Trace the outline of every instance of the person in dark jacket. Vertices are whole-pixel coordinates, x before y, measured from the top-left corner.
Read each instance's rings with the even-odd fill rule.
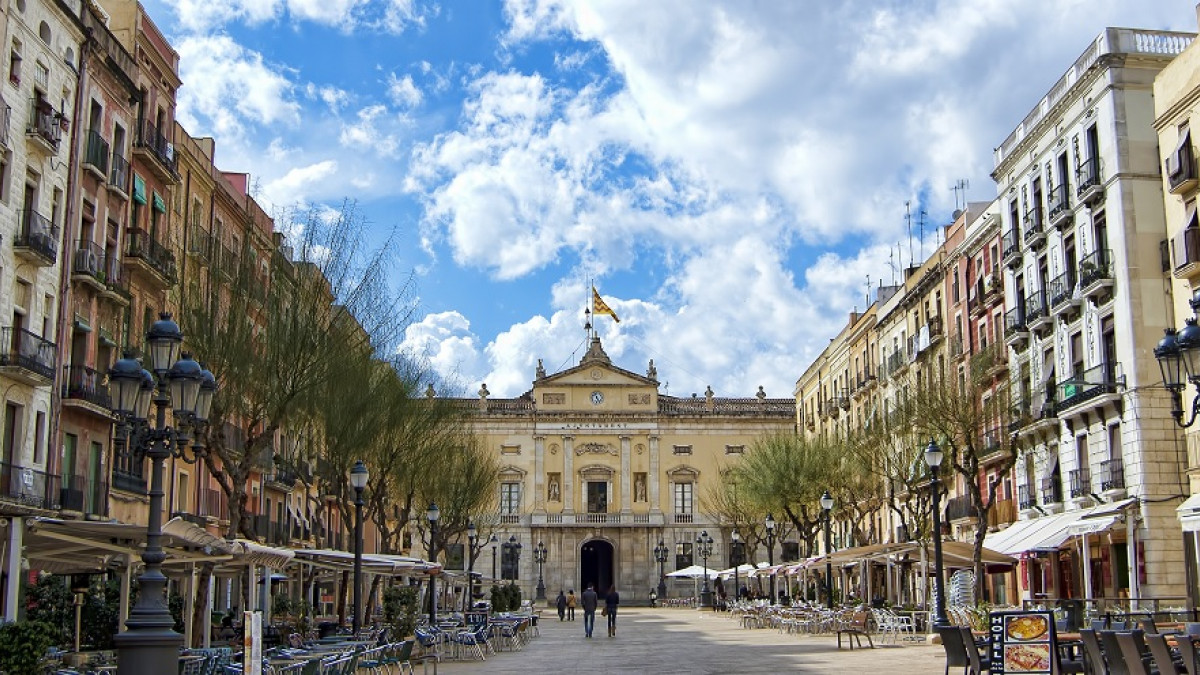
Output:
[[[585,633],[585,638],[591,638],[594,627],[595,619],[595,615],[598,603],[598,596],[593,586],[589,584],[587,588],[581,595]]]
[[[567,600],[564,593],[561,589],[556,599],[556,607],[561,622],[565,619],[567,604]]]
[[[619,604],[619,595],[614,586],[611,586],[605,598],[605,612],[607,616],[608,630],[609,637],[615,637],[617,608]]]

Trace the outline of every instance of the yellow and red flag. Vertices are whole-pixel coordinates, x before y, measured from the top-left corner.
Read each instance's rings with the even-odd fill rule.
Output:
[[[619,324],[620,320],[616,314],[606,303],[601,297],[593,285],[593,313],[596,315],[608,315],[612,317]]]

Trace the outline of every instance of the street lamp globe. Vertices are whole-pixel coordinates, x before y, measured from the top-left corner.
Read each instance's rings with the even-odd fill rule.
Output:
[[[828,512],[834,507],[834,499],[826,489],[820,499],[820,505],[823,511]]]
[[[362,459],[356,461],[350,472],[350,482],[353,488],[357,491],[361,491],[365,488],[369,481],[369,472]]]
[[[199,422],[206,422],[208,421],[215,395],[218,389],[218,385],[214,375],[207,369],[201,370],[201,382],[194,415],[195,420]]]
[[[143,369],[130,352],[126,352],[124,356],[113,365],[109,372],[109,389],[114,412],[120,415],[131,416],[138,411],[137,405],[143,382]]]
[[[436,503],[431,502],[430,506],[428,507],[426,515],[428,521],[432,524],[436,524],[440,516],[440,511]]]
[[[935,441],[931,438],[924,452],[924,458],[927,465],[936,472],[940,466],[944,458],[944,453]]]
[[[153,401],[156,388],[156,379],[148,370],[142,369],[142,382],[135,405],[135,410],[133,416],[135,422],[143,422],[149,420],[151,405]]]
[[[772,515],[773,514],[768,513],[765,519],[765,526],[768,532],[769,533],[773,533],[775,529],[776,523]]]
[[[1177,334],[1176,339],[1179,351],[1182,357],[1184,373],[1190,381],[1200,377],[1200,328],[1197,324],[1197,318],[1193,316],[1185,320],[1185,327]]]
[[[203,369],[192,357],[190,353],[184,352],[179,360],[174,363],[170,368],[167,376],[174,413],[177,419],[188,419],[194,417],[196,411],[203,378]]]
[[[469,541],[473,546],[477,538],[477,530],[475,525],[472,520],[468,522],[467,535]]]
[[[177,323],[172,320],[170,313],[160,313],[160,318],[151,327],[147,333],[148,352],[150,360],[151,369],[160,375],[166,374],[178,358],[183,339],[182,333]]]

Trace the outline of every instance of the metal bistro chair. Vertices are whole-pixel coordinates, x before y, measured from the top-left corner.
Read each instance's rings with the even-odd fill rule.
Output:
[[[990,658],[981,654],[978,646],[975,642],[971,628],[964,626],[958,627],[970,664],[968,671],[974,675],[981,675],[986,671],[990,672],[991,666]]]
[[[961,633],[956,625],[948,627],[939,627],[937,631],[941,638],[946,657],[945,675],[949,675],[950,667],[963,668],[963,674],[967,675],[971,663]]]
[[[1151,675],[1151,670],[1149,664],[1149,659],[1144,656],[1146,644],[1143,637],[1144,633],[1139,630],[1127,632],[1117,632],[1115,636],[1127,671],[1132,675]]]
[[[1158,634],[1145,634],[1144,639],[1149,648],[1151,655],[1160,675],[1181,674],[1186,672],[1183,661],[1173,655],[1164,635]]]
[[[1098,633],[1104,653],[1107,666],[1106,675],[1131,675],[1131,671],[1127,666],[1120,644],[1117,639],[1117,632],[1113,630],[1103,630]]]
[[[1108,672],[1104,653],[1101,646],[1097,631],[1093,629],[1081,629],[1080,633],[1083,646],[1084,659],[1087,675],[1104,675]]]
[[[1180,636],[1177,640],[1178,648],[1184,667],[1189,675],[1200,675],[1200,667],[1197,663],[1197,651],[1193,642],[1186,636]]]

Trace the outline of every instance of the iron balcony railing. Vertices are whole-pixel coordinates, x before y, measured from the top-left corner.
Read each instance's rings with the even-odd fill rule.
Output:
[[[1100,186],[1101,176],[1099,161],[1099,157],[1089,157],[1082,162],[1076,171],[1076,189],[1077,195],[1081,197],[1091,190]]]
[[[41,97],[37,97],[30,100],[30,112],[28,132],[41,138],[56,151],[60,142],[62,131],[62,116],[58,114],[47,100]]]
[[[173,146],[165,135],[149,120],[143,120],[138,137],[138,146],[150,150],[159,162],[165,166],[171,174],[176,175],[176,160]]]
[[[951,521],[976,517],[977,514],[969,496],[961,495],[949,499],[946,505],[946,518]]]
[[[143,230],[139,228],[128,230],[127,235],[128,244],[127,255],[131,257],[141,258],[171,283],[176,281],[176,262],[173,253]]]
[[[985,431],[981,439],[981,448],[982,450],[981,457],[986,457],[998,452],[1002,449],[1003,429],[998,426]]]
[[[1049,315],[1049,308],[1046,302],[1046,294],[1044,290],[1037,290],[1026,297],[1026,323],[1030,324],[1037,320],[1045,317]]]
[[[42,471],[8,463],[0,463],[0,500],[18,503],[30,507],[51,510],[60,508],[60,477]]]
[[[207,258],[211,252],[213,240],[212,236],[209,231],[197,225],[193,224],[190,229],[189,244],[189,251],[202,257]]]
[[[93,477],[78,475],[63,478],[59,501],[62,509],[80,512],[84,514],[103,517],[108,515],[108,486],[106,481]]]
[[[1087,467],[1076,469],[1068,472],[1068,478],[1070,494],[1071,498],[1081,498],[1086,497],[1091,494],[1090,470]]]
[[[1084,370],[1059,384],[1059,394],[1060,408],[1066,408],[1083,403],[1098,396],[1106,394],[1115,394],[1122,383],[1122,377],[1120,373],[1120,367],[1118,363],[1105,363]]]
[[[114,150],[111,160],[112,166],[109,175],[109,185],[128,195],[129,189],[129,167],[128,160]]]
[[[1027,331],[1027,325],[1024,307],[1018,306],[1005,313],[1005,330],[1007,334],[1023,332]]]
[[[1125,481],[1123,467],[1123,460],[1120,458],[1114,458],[1100,463],[1098,474],[1101,491],[1125,489]]]
[[[92,166],[104,176],[108,176],[109,154],[109,144],[97,130],[93,129],[88,132],[85,150],[84,160],[83,164]]]
[[[1069,302],[1073,298],[1075,289],[1075,275],[1073,270],[1068,270],[1049,281],[1049,287],[1050,303],[1052,308],[1057,308],[1063,304]]]
[[[62,395],[64,399],[82,400],[107,409],[111,408],[111,401],[105,374],[89,367],[83,366],[68,366],[64,368],[65,374]]]
[[[99,245],[91,241],[77,240],[72,263],[72,274],[91,276],[102,284],[105,280],[104,259],[104,251]]]
[[[1036,505],[1036,497],[1028,485],[1018,485],[1018,507],[1022,510],[1026,510],[1034,508]]]
[[[146,477],[137,475],[118,469],[114,469],[112,475],[112,488],[138,494],[145,494],[147,491]]]
[[[1005,232],[1002,237],[1002,258],[1006,259],[1019,253],[1021,245],[1021,238],[1018,230],[1015,226]]]
[[[0,329],[0,366],[17,367],[36,373],[46,379],[54,379],[56,344],[25,329],[10,327]]]
[[[1060,215],[1070,211],[1070,203],[1068,186],[1064,183],[1051,189],[1048,196],[1048,207],[1050,220],[1053,221]]]
[[[1054,504],[1062,502],[1062,486],[1058,476],[1057,475],[1041,479],[1040,484],[1040,488],[1043,504]]]
[[[1025,233],[1024,238],[1027,243],[1045,233],[1044,232],[1043,213],[1040,205],[1035,205],[1026,212],[1024,218],[1024,227]]]
[[[1081,260],[1079,268],[1079,285],[1085,288],[1099,281],[1113,280],[1112,253],[1110,249],[1101,249],[1086,256]]]
[[[27,248],[51,263],[57,261],[58,244],[60,231],[58,225],[31,208],[27,208],[22,211],[21,224],[18,234],[14,240],[14,246],[18,248]]]
[[[129,289],[129,285],[122,268],[121,257],[115,254],[110,255],[106,255],[104,264],[105,272],[105,284],[108,291],[123,298],[127,301],[131,299],[131,294]]]

